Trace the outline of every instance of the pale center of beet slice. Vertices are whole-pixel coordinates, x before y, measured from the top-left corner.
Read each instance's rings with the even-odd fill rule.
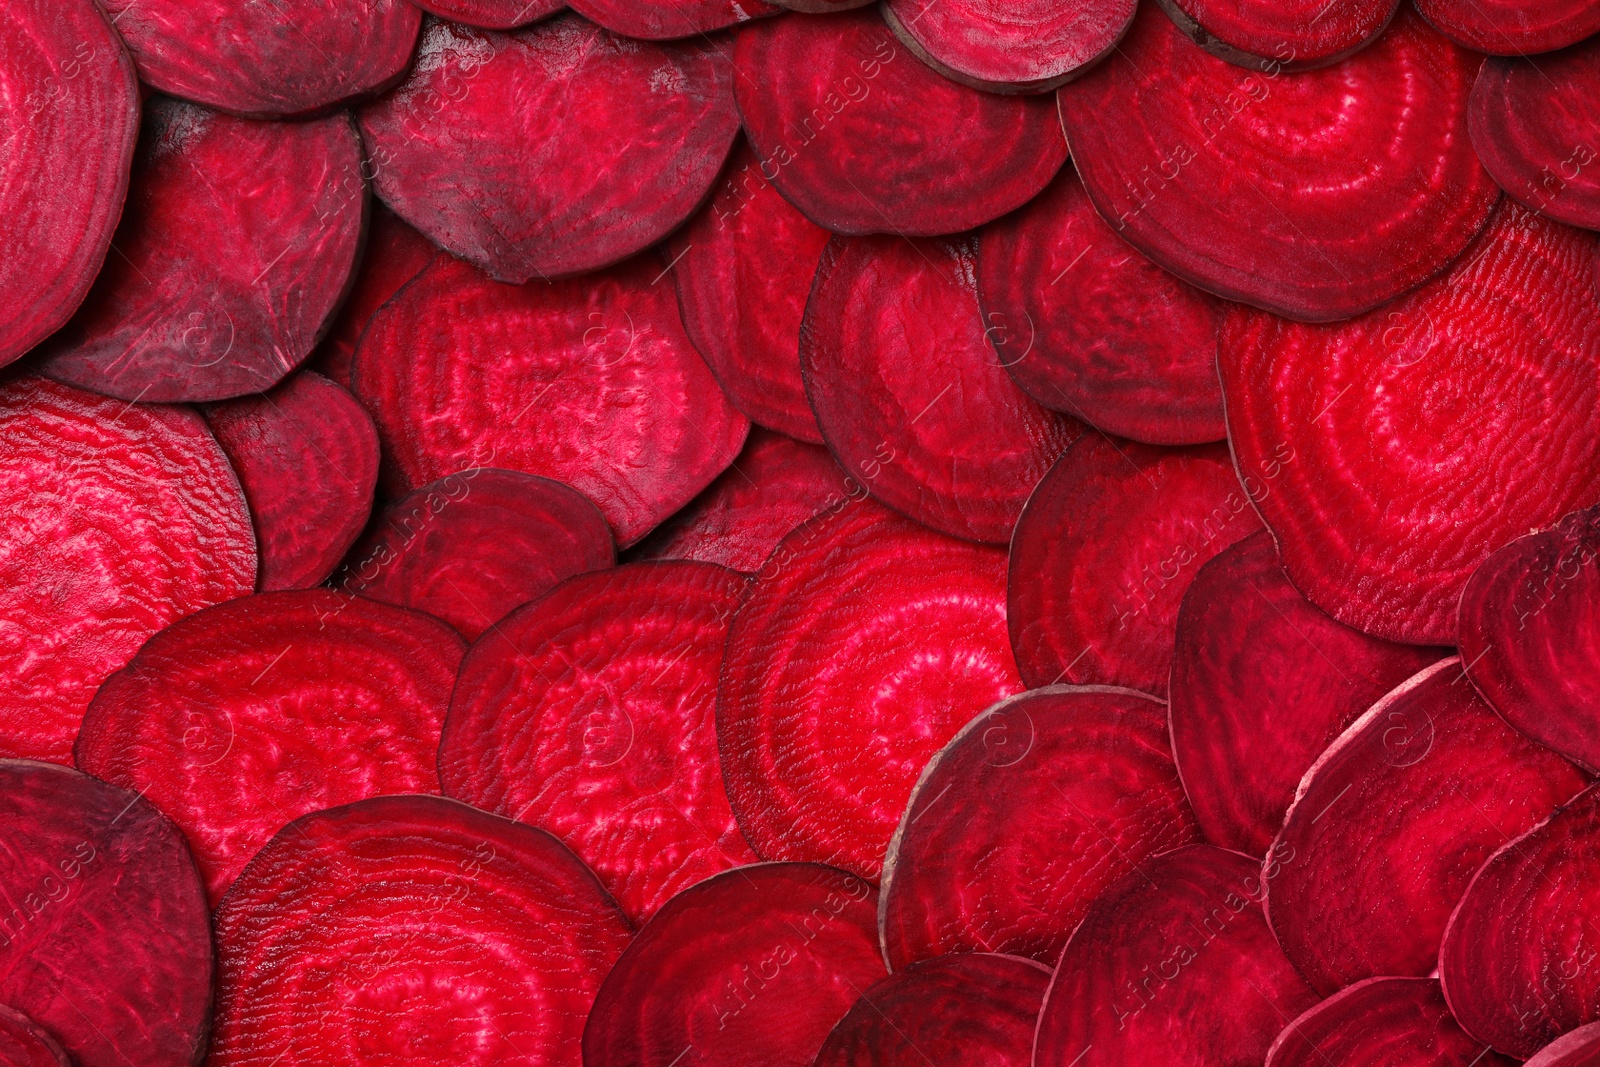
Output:
[[[1157,0],[1168,16],[1202,48],[1236,65],[1268,71],[1278,69],[1301,71],[1327,65],[1354,53],[1381,34],[1399,7],[1398,0]]]
[[[946,77],[976,88],[1002,92],[1040,92],[1052,89],[1079,75],[1109,52],[1129,27],[1136,9],[1136,0],[912,0],[891,0],[882,6],[883,16],[899,38],[923,60]]]
[[[1600,31],[1600,0],[1417,0],[1417,10],[1443,33],[1469,48],[1494,55],[1522,56],[1561,48],[1583,40]]]
[[[1378,977],[1355,983],[1305,1012],[1287,1025],[1272,1046],[1265,1067],[1394,1067],[1399,1064],[1432,1067],[1513,1067],[1514,1062],[1493,1052],[1464,1032],[1451,1015],[1437,978]]]

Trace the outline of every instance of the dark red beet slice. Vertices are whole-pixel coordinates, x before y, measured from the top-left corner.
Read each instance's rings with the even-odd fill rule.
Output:
[[[65,1052],[55,1040],[26,1016],[7,1007],[0,1006],[0,1064],[4,1067],[73,1067]]]
[[[447,626],[426,616],[326,590],[304,590],[239,599],[187,617],[151,638],[126,667],[107,680],[88,709],[74,753],[80,770],[140,792],[173,818],[187,834],[214,902],[273,833],[301,814],[383,793],[438,792],[435,751],[464,644]]]
[[[519,287],[493,282],[466,263],[442,256],[374,317],[363,337],[353,375],[356,393],[372,413],[390,466],[384,479],[395,494],[470,468],[497,467],[550,477],[583,492],[603,511],[621,545],[629,546],[691,499],[734,460],[748,431],[748,422],[729,404],[683,330],[671,288],[652,282],[661,270],[642,258],[602,274],[553,284],[538,282]]]
[[[1201,839],[1173,764],[1162,703],[1127,689],[1049,687],[1003,701],[971,721],[924,769],[888,851],[880,907],[880,933],[886,959],[894,969],[947,952],[998,951],[1054,964],[1073,929],[1106,886],[1150,856]]]
[[[736,97],[745,128],[769,181],[815,223],[844,234],[892,233],[917,236],[955,233],[980,225],[1027,202],[1047,184],[1066,159],[1066,144],[1046,98],[1004,98],[960,85],[939,75],[908,53],[875,12],[860,11],[807,19],[774,19],[739,33],[734,50]]]
[[[1157,444],[1194,444],[1226,437],[1216,365],[1216,332],[1224,304],[1157,266],[1123,242],[1095,210],[1074,170],[1066,169],[1047,190],[1023,208],[983,228],[978,239],[977,279],[984,324],[1002,363],[1020,387],[1042,405],[1086,421],[1107,432]]]
[[[1060,683],[1121,685],[1162,697],[1167,693],[1176,621],[1182,598],[1201,566],[1218,553],[1259,528],[1260,522],[1222,444],[1165,449],[1087,433],[1070,447],[1035,490],[1017,524],[1011,547],[1007,621],[1021,676],[1030,687]]]
[[[1536,1055],[1526,1063],[1526,1067],[1595,1067],[1600,1064],[1600,1022],[1581,1027],[1566,1034],[1546,1046]]]
[[[923,765],[975,714],[1022,689],[1004,635],[1005,556],[1001,551],[937,534],[872,502],[847,499],[786,535],[764,565],[731,630],[718,695],[718,735],[728,794],[747,838],[762,857],[835,862],[876,881],[887,845]]]
[[[543,19],[561,10],[565,5],[562,0],[421,0],[415,4],[425,11],[457,23],[491,29],[511,29]]]
[[[396,212],[442,247],[507,283],[584,273],[622,260],[659,240],[697,209],[717,177],[739,126],[731,89],[732,68],[725,44],[702,39],[664,45],[629,41],[569,13],[509,35],[431,20],[423,31],[418,62],[406,83],[359,113],[360,126],[371,157],[376,191]]]
[[[215,915],[220,977],[211,1066],[224,1067],[278,1063],[282,1067],[336,1062],[354,1067],[385,1067],[404,1063],[504,1065],[508,1067],[580,1067],[583,1023],[601,981],[630,940],[629,924],[582,862],[546,833],[437,797],[393,795],[304,816],[282,831],[252,860]]]
[[[576,0],[570,4],[580,14],[608,30],[631,38],[649,40],[667,40],[696,36],[776,13],[783,10],[761,0]]]
[[[123,223],[116,233],[116,248],[76,317],[43,346],[42,372],[60,381],[132,401],[197,401],[223,399],[266,390],[290,373],[313,349],[349,284],[360,246],[366,198],[341,188],[336,175],[360,171],[360,142],[348,116],[291,124],[234,118],[170,99],[150,104]]]
[[[0,850],[0,961],[0,1003],[26,1015],[55,1039],[79,1067],[182,1067],[199,1063],[205,1050],[214,969],[206,898],[189,849],[178,829],[143,798],[64,767],[18,760],[0,760],[0,825],[5,827],[5,847]]]
[[[1442,33],[1469,48],[1494,55],[1521,56],[1563,48],[1600,32],[1600,0],[1418,0],[1417,10]]]
[[[1116,54],[1089,75],[1057,91],[1062,120],[1080,174],[1097,209],[1122,237],[1164,267],[1203,288],[1295,319],[1321,321],[1348,318],[1386,303],[1437,273],[1467,246],[1488,218],[1499,191],[1479,163],[1466,133],[1468,92],[1481,59],[1442,39],[1406,8],[1374,45],[1335,66],[1293,77],[1242,69],[1200,49],[1152,4],[1146,4]]]
[[[1188,797],[1208,841],[1251,855],[1264,855],[1282,824],[1302,776],[1320,754],[1383,695],[1446,654],[1445,650],[1393,644],[1345,627],[1304,599],[1285,577],[1271,534],[1262,531],[1232,546],[1200,569],[1179,610],[1169,698],[1172,747]]]
[[[1459,595],[1470,574],[1488,554],[1523,533],[1600,499],[1600,440],[1591,419],[1600,398],[1600,319],[1595,300],[1596,237],[1543,219],[1508,201],[1470,255],[1443,277],[1394,305],[1338,327],[1303,326],[1241,309],[1224,321],[1219,358],[1232,446],[1241,476],[1274,480],[1254,501],[1277,540],[1288,576],[1308,599],[1346,624],[1377,636],[1415,643],[1454,643]]]
[[[1397,0],[1159,0],[1160,5],[1176,25],[1201,47],[1230,63],[1272,73],[1282,70],[1302,71],[1332,64],[1366,46],[1383,32],[1399,7]]]
[[[886,22],[913,53],[946,77],[976,88],[1002,92],[1045,92],[1082,74],[1111,50],[1129,27],[1136,9],[1136,0],[1073,0],[1070,4],[1036,0],[1018,4],[983,0],[889,0],[881,7]]]
[[[1305,1012],[1286,1027],[1274,1043],[1266,1061],[1266,1067],[1511,1067],[1514,1063],[1489,1051],[1460,1028],[1451,1014],[1436,978],[1380,977],[1356,983]]]
[[[869,883],[836,868],[810,863],[769,863],[743,867],[709,878],[674,897],[641,929],[602,986],[584,1032],[584,1067],[669,1067],[689,1051],[693,1062],[721,1067],[810,1067],[828,1034],[866,988],[885,974],[874,931],[876,892]]]

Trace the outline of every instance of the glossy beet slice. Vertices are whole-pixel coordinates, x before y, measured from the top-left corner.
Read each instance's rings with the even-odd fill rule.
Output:
[[[1397,1067],[1512,1067],[1512,1062],[1491,1052],[1461,1029],[1451,1014],[1436,978],[1379,977],[1356,983],[1305,1012],[1283,1029],[1267,1056],[1266,1067]]]
[[[560,0],[420,0],[416,5],[425,11],[456,23],[491,29],[511,29],[543,19],[561,10],[566,5]]]
[[[7,1067],[73,1067],[65,1052],[55,1040],[25,1015],[0,1005],[0,1065]]]
[[[630,926],[584,864],[546,833],[437,797],[393,795],[303,816],[273,838],[235,884],[216,914],[220,981],[210,1064],[220,1067],[273,1063],[296,1067],[335,1061],[360,1067],[408,1063],[491,1063],[519,1067],[580,1067],[582,1024],[602,979],[629,942]]]
[[[1126,31],[1136,11],[1136,0],[1074,0],[1064,3],[1035,0],[1020,4],[983,0],[890,0],[881,7],[886,21],[903,43],[933,69],[960,83],[997,92],[1045,92],[1080,75],[1109,52]]]
[[[629,38],[649,40],[667,40],[697,36],[746,22],[753,18],[768,16],[783,10],[761,0],[577,0],[571,5],[575,11],[606,29]]]
[[[1442,33],[1466,47],[1493,55],[1521,56],[1563,48],[1600,32],[1600,3],[1595,0],[1418,0],[1417,10]]]
[[[716,179],[738,128],[727,45],[702,38],[667,45],[635,42],[612,35],[575,15],[564,15],[513,33],[498,33],[431,20],[422,33],[419,61],[406,83],[359,113],[360,127],[373,162],[375,191],[394,210],[433,241],[503,282],[581,274],[618,262],[661,239],[694,212]]]
[[[1543,219],[1508,202],[1470,254],[1446,275],[1392,306],[1339,326],[1305,326],[1241,310],[1224,322],[1219,360],[1232,446],[1242,477],[1278,476],[1255,503],[1278,542],[1289,578],[1313,602],[1349,626],[1389,639],[1418,643],[1454,643],[1460,590],[1480,561],[1514,537],[1600,499],[1600,440],[1590,419],[1600,398],[1600,318],[1595,303],[1596,237]]]
[[[1173,764],[1162,703],[1127,689],[1056,687],[1033,691],[997,704],[968,724],[924,769],[888,851],[880,905],[880,932],[886,959],[894,969],[947,952],[998,951],[1054,965],[1073,929],[1106,886],[1150,856],[1201,840]]]
[[[24,1014],[58,1041],[79,1067],[181,1067],[199,1063],[205,1050],[213,970],[211,936],[204,892],[184,836],[147,799],[63,767],[20,760],[0,760],[0,824],[5,827],[5,848],[0,850],[0,897],[6,904],[0,927],[0,1003]]]
[[[682,329],[671,288],[653,282],[661,270],[645,258],[582,280],[512,286],[494,282],[463,261],[441,257],[374,317],[363,337],[353,375],[355,391],[376,420],[389,467],[384,481],[395,494],[477,466],[514,469],[563,481],[596,502],[623,546],[630,545],[690,500],[736,458],[749,424],[727,401]]]
[[[1600,1022],[1578,1028],[1553,1041],[1527,1062],[1527,1067],[1593,1067],[1600,1062]]]
[[[1066,160],[1066,144],[1046,98],[1003,98],[951,82],[915,59],[874,12],[859,11],[808,19],[779,18],[743,30],[735,43],[735,93],[745,129],[771,183],[816,224],[844,234],[891,233],[914,236],[951,234],[977,226],[1020,206],[1042,189]]]
[[[1240,0],[1159,0],[1160,5],[1176,25],[1201,47],[1230,63],[1274,74],[1279,70],[1302,71],[1328,65],[1353,54],[1378,37],[1390,22],[1400,4],[1395,0]]]
[[[1466,133],[1468,92],[1481,60],[1434,33],[1406,8],[1373,46],[1330,68],[1293,77],[1243,69],[1204,52],[1153,5],[1145,5],[1117,53],[1090,74],[1057,91],[1062,120],[1080,174],[1097,209],[1122,237],[1162,266],[1212,292],[1302,321],[1345,319],[1385,304],[1436,274],[1468,245],[1489,216],[1499,191],[1477,160]]]

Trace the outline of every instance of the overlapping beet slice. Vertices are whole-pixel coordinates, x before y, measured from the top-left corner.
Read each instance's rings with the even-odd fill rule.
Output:
[[[365,1067],[411,1062],[504,1064],[513,1067],[580,1067],[583,1022],[602,980],[630,940],[630,925],[582,862],[550,835],[443,798],[392,795],[304,816],[283,830],[257,855],[217,910],[216,923],[220,978],[211,1063],[217,1067],[278,1063],[283,1067],[335,1061]]]
[[[425,11],[457,23],[491,29],[511,29],[543,19],[561,10],[565,5],[562,0],[420,0],[416,5]]]
[[[1441,32],[1466,47],[1493,55],[1521,56],[1563,48],[1600,32],[1600,3],[1595,0],[1418,0],[1417,10]]]
[[[1452,1016],[1436,978],[1379,977],[1353,984],[1294,1019],[1276,1039],[1267,1057],[1266,1067],[1392,1067],[1400,1064],[1413,1067],[1511,1067],[1512,1061],[1494,1054],[1463,1031]]]
[[[1397,0],[1192,0],[1159,0],[1160,6],[1180,29],[1204,49],[1231,63],[1275,74],[1279,70],[1302,71],[1332,64],[1366,46],[1383,32],[1399,6]]]
[[[1499,191],[1477,160],[1466,133],[1468,92],[1481,60],[1434,33],[1407,7],[1373,46],[1330,68],[1297,76],[1246,70],[1204,52],[1153,5],[1145,5],[1115,56],[1058,93],[1062,121],[1090,198],[1117,233],[1162,266],[1212,292],[1303,321],[1339,320],[1376,308],[1427,280],[1463,251],[1488,218]]]
[[[578,0],[570,4],[578,13],[610,31],[631,38],[649,40],[666,40],[694,37],[742,23],[754,18],[774,15],[783,9],[760,0]]]
[[[745,29],[736,40],[734,90],[747,135],[771,183],[816,224],[843,234],[891,233],[916,236],[950,234],[975,227],[1022,205],[1043,188],[1066,160],[1066,144],[1046,98],[1004,98],[954,83],[915,59],[874,12],[858,11],[805,19],[779,18]]]
[[[1580,1027],[1553,1041],[1527,1062],[1527,1067],[1591,1067],[1600,1062],[1600,1022]]]
[[[1126,31],[1136,11],[1136,0],[1075,0],[1067,4],[1036,0],[1011,4],[989,0],[890,0],[881,7],[886,21],[901,41],[925,62],[945,76],[976,88],[1002,92],[1041,92],[1051,90],[1084,72],[1111,50]]]
[[[66,1053],[54,1039],[25,1015],[6,1007],[0,1006],[0,1063],[8,1067],[73,1067]]]

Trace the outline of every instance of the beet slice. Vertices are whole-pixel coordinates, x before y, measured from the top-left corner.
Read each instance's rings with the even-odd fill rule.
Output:
[[[1457,602],[1468,577],[1486,556],[1518,535],[1600,500],[1600,441],[1591,420],[1600,396],[1600,317],[1595,304],[1597,238],[1538,217],[1508,201],[1470,255],[1446,275],[1388,308],[1339,326],[1311,328],[1240,309],[1224,321],[1219,358],[1232,446],[1242,477],[1275,480],[1254,501],[1279,544],[1287,574],[1308,599],[1346,624],[1383,638],[1416,643],[1455,643]]]
[[[1570,1032],[1555,1040],[1526,1062],[1526,1067],[1594,1067],[1600,1063],[1600,1022],[1584,1026]]]
[[[375,190],[396,212],[440,246],[506,282],[580,274],[618,262],[656,242],[689,217],[712,187],[739,127],[731,90],[732,68],[725,44],[704,39],[667,44],[639,43],[615,36],[570,13],[512,33],[499,33],[433,20],[423,29],[418,62],[406,83],[359,113],[360,127],[373,162]]]
[[[513,286],[493,282],[462,261],[442,256],[374,316],[362,340],[353,374],[354,390],[374,417],[389,467],[383,477],[391,492],[400,493],[466,469],[494,466],[554,478],[586,494],[604,513],[621,545],[629,546],[691,499],[735,459],[748,431],[748,423],[727,401],[684,332],[670,287],[651,283],[661,272],[644,258],[584,279]]]
[[[1001,361],[1016,383],[1039,404],[1089,422],[1104,431],[1155,444],[1190,444],[1221,440],[1226,436],[1216,364],[1216,335],[1224,304],[1159,267],[1129,247],[1097,213],[1074,170],[1066,169],[1048,189],[1019,210],[983,228],[978,237],[977,280],[985,327]]]
[[[648,40],[667,40],[697,36],[777,13],[783,9],[759,0],[576,0],[570,4],[575,11],[606,29],[629,38]]]
[[[1202,50],[1148,3],[1113,58],[1058,93],[1062,121],[1090,198],[1119,235],[1163,267],[1214,293],[1303,321],[1346,319],[1380,306],[1429,279],[1464,250],[1489,217],[1499,191],[1477,160],[1466,132],[1468,91],[1481,60],[1434,33],[1407,8],[1372,46],[1332,67],[1294,77],[1241,69]]]
[[[24,1014],[52,1036],[79,1067],[170,1067],[199,1064],[205,1050],[213,969],[209,918],[202,886],[183,834],[145,799],[67,768],[22,760],[0,760],[0,825],[5,826],[5,847],[0,850],[0,954],[0,1003]]]
[[[517,1067],[580,1067],[582,1024],[602,979],[629,942],[630,926],[584,864],[550,835],[443,798],[393,795],[303,816],[271,839],[230,891],[215,915],[220,977],[211,1066],[341,1063],[362,1067],[408,1063],[491,1063]]]
[[[55,1040],[25,1015],[0,1005],[0,1064],[4,1067],[73,1067],[65,1052]]]
[[[736,38],[734,89],[744,127],[768,180],[816,224],[843,234],[891,233],[915,236],[950,234],[972,228],[1022,205],[1044,188],[1066,160],[1066,144],[1046,98],[1004,98],[949,81],[909,54],[875,12],[860,11],[807,19],[777,18],[746,29]]]
[[[1112,50],[1130,25],[1137,6],[1136,0],[1077,0],[1066,4],[1037,0],[1022,4],[982,0],[888,0],[882,7],[884,19],[898,37],[915,55],[944,76],[975,88],[1001,92],[1046,92],[1082,74]]]
[[[1283,70],[1300,72],[1328,65],[1354,54],[1382,34],[1399,7],[1398,0],[1255,0],[1157,0],[1164,11],[1198,46],[1231,63],[1273,74]]]
[[[955,537],[1006,543],[1029,494],[1066,447],[1082,432],[1082,424],[1037,405],[1005,373],[988,341],[976,294],[974,243],[881,237],[834,238],[823,252],[800,333],[800,362],[808,396],[830,450],[876,499],[925,524]]]
[[[1086,433],[1065,452],[1035,490],[1017,524],[1011,547],[1007,615],[1010,638],[1021,675],[1030,688],[1062,682],[1127,686],[1162,698],[1167,694],[1176,620],[1183,596],[1201,566],[1218,553],[1258,529],[1260,524],[1221,444],[1166,449]]]
[[[717,729],[726,786],[745,836],[763,858],[830,861],[876,881],[891,837],[923,765],[976,713],[1021,689],[1004,632],[1005,555],[996,549],[948,538],[865,500],[847,499],[786,535],[763,567],[731,629],[718,694]]]
[[[880,934],[886,959],[893,970],[946,952],[993,951],[1025,956],[1053,966],[1084,912],[1109,884],[1150,856],[1201,840],[1167,743],[1164,705],[1132,690],[1055,686],[1028,692],[995,705],[967,725],[925,767],[888,851],[880,901]]]
[[[1417,0],[1417,10],[1440,32],[1468,48],[1493,55],[1521,56],[1564,48],[1600,32],[1600,3],[1595,0]]]
[[[419,0],[415,5],[425,11],[456,23],[496,30],[513,29],[545,18],[561,10],[566,6],[563,0]]]
[[[698,1063],[730,1067],[809,1067],[831,1030],[855,1002],[860,992],[885,975],[873,925],[877,893],[869,883],[838,869],[810,863],[767,863],[738,868],[706,879],[674,897],[639,932],[602,985],[584,1033],[584,1067],[668,1067],[689,1048]]]
[[[1267,1056],[1266,1067],[1397,1067],[1513,1067],[1513,1062],[1493,1053],[1464,1032],[1451,1015],[1437,979],[1428,978],[1379,977],[1356,983],[1305,1012],[1283,1029]]]
[[[1170,694],[1170,741],[1185,789],[1207,841],[1251,855],[1264,855],[1276,836],[1303,775],[1321,753],[1381,697],[1448,651],[1390,643],[1345,627],[1303,598],[1287,579],[1270,534],[1262,530],[1222,552],[1199,570],[1178,612]]]

